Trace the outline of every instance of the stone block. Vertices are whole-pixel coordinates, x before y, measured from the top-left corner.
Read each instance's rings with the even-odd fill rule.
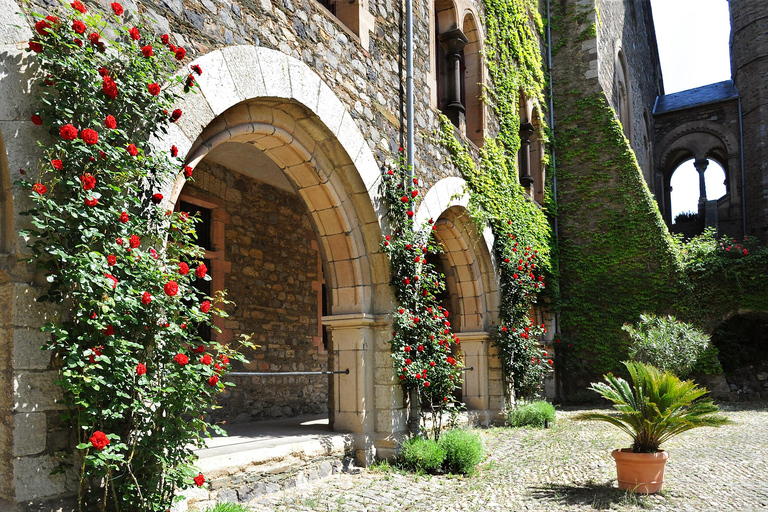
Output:
[[[32,457],[21,457],[14,460],[14,479],[17,501],[25,501],[58,496],[75,490],[78,480],[75,468],[69,468],[63,473],[51,475],[51,471],[57,467],[59,460],[55,454]]]
[[[317,108],[317,115],[323,123],[333,135],[337,135],[343,118],[346,111],[346,107],[339,99],[332,89],[322,82],[319,91],[319,96]]]
[[[62,409],[65,407],[55,401],[62,398],[61,389],[54,383],[57,377],[57,372],[53,371],[47,371],[45,372],[26,372],[22,373],[16,372],[14,375],[14,411],[22,413],[37,412],[52,410]]]
[[[47,426],[46,413],[19,413],[14,415],[14,456],[19,457],[38,454],[45,451],[47,439]]]
[[[314,113],[317,109],[317,105],[319,97],[320,78],[314,71],[301,61],[292,58],[288,60],[288,69],[290,77],[291,89],[292,96],[295,100],[304,105]]]
[[[50,335],[36,330],[28,329],[15,329],[13,333],[13,364],[15,369],[20,370],[24,369],[41,370],[48,368],[51,360],[51,352],[47,350],[41,350],[41,346],[50,339]]]
[[[258,55],[261,72],[264,79],[265,92],[265,96],[280,98],[292,98],[290,76],[288,66],[288,61],[290,57],[279,51],[261,48]]]
[[[24,53],[14,45],[2,45],[2,40],[10,27],[3,22],[3,11],[0,7],[0,98],[4,98],[0,105],[0,120],[7,121],[29,121],[30,116],[34,111],[33,103],[34,99],[30,92],[33,87],[33,75],[35,67],[32,65],[33,59],[28,56],[24,58]],[[18,24],[24,24],[23,18],[18,18],[12,21]],[[46,131],[41,127],[36,127],[40,131]],[[9,0],[0,0],[1,4]]]
[[[32,37],[32,31],[22,16],[20,16],[20,10],[17,3],[13,0],[0,0],[0,45],[13,45],[27,41]]]
[[[204,71],[197,79],[200,88],[214,114],[219,115],[230,107],[245,99],[239,93],[224,57],[223,52],[219,51],[215,51],[195,59],[194,63],[199,64]]]

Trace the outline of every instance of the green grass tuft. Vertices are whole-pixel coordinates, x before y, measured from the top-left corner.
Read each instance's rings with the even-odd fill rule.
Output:
[[[555,410],[553,405],[545,401],[536,401],[518,406],[508,411],[507,416],[507,424],[514,427],[521,427],[530,426],[539,428],[543,428],[555,422]]]

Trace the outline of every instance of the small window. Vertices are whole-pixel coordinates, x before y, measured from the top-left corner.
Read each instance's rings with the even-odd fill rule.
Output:
[[[184,201],[179,201],[179,210],[187,213],[191,216],[199,215],[200,221],[196,223],[196,229],[197,237],[196,244],[209,251],[213,251],[212,236],[212,210]]]

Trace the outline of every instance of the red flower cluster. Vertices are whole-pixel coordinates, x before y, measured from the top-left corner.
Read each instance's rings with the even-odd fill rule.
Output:
[[[196,268],[195,274],[196,273],[197,278],[204,278],[206,275],[208,270],[206,265],[202,263]]]
[[[173,296],[177,295],[179,288],[178,283],[174,281],[170,281],[164,285],[164,292],[169,296]]]
[[[146,374],[146,367],[144,363],[138,363],[137,367],[136,368],[136,374],[139,376]]]
[[[199,487],[203,485],[205,481],[204,475],[201,473],[193,479],[194,483]]]
[[[158,83],[152,83],[148,84],[148,90],[152,96],[156,96],[160,94],[161,88]]]
[[[137,27],[134,27],[129,30],[129,34],[132,40],[138,41],[141,37],[140,33]]]
[[[107,117],[106,115],[105,121],[104,123],[107,128],[111,129],[115,129],[117,126],[116,118],[112,115],[108,115]]]
[[[179,109],[174,109],[172,113],[170,118],[172,122],[176,122],[182,115],[182,111]]]
[[[70,6],[74,9],[84,14],[88,11],[87,10],[83,3],[79,0],[75,0],[74,2],[70,3]]]
[[[157,204],[159,204],[163,199],[163,195],[158,193],[155,193],[151,198],[152,203]]]
[[[136,157],[138,154],[138,149],[135,144],[130,143],[127,147],[127,151],[131,156]]]
[[[60,136],[65,140],[75,140],[78,136],[78,130],[71,124],[64,124],[59,130]]]
[[[43,122],[41,117],[38,115],[32,115],[30,119],[35,125],[42,125]]]
[[[200,306],[200,310],[204,313],[208,313],[210,310],[211,306],[211,302],[206,300],[207,301],[203,301]]]
[[[103,77],[102,89],[105,95],[114,100],[118,94],[118,89],[116,83],[112,78],[105,74]]]
[[[188,356],[184,354],[179,353],[175,356],[174,357],[174,361],[181,366],[184,366],[188,364],[189,360]]]
[[[193,172],[193,168],[189,166],[184,166],[183,171],[184,176],[188,179],[191,178]]]
[[[128,213],[124,211],[124,212],[121,213],[119,219],[121,223],[126,223],[128,222],[130,218]]]
[[[79,20],[73,20],[72,25],[72,29],[78,34],[82,34],[85,32],[86,28],[85,24],[81,21]]]
[[[146,45],[140,48],[143,56],[146,58],[152,57],[153,55],[153,49],[151,45]]]
[[[134,234],[129,237],[129,246],[132,248],[138,248],[140,245],[140,238],[136,235]]]
[[[80,133],[81,138],[86,144],[91,145],[98,143],[98,134],[95,130],[88,128],[85,129]]]
[[[113,11],[115,15],[119,16],[123,14],[124,10],[121,4],[115,2],[110,4]]]
[[[182,275],[187,275],[189,272],[189,266],[185,263],[180,261],[179,266],[179,274]]]
[[[151,303],[152,299],[152,297],[150,293],[146,291],[142,293],[142,303],[145,305],[147,305]]]
[[[81,183],[84,190],[91,190],[95,188],[96,182],[96,178],[89,173],[80,176]]]
[[[41,183],[37,182],[39,183],[35,183],[32,187],[33,192],[38,193],[36,194],[42,195],[46,193],[47,191],[47,187]]]

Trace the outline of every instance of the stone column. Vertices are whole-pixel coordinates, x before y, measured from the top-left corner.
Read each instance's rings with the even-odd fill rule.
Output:
[[[707,198],[706,192],[705,173],[706,169],[708,166],[708,160],[704,159],[696,159],[694,162],[694,166],[699,175],[699,191],[700,195],[699,200],[699,204],[705,203]]]
[[[536,132],[534,127],[530,122],[526,122],[520,125],[520,132],[521,144],[519,152],[520,180],[521,185],[525,188],[527,194],[532,197],[534,192],[533,188],[534,180],[530,173],[531,166],[530,151],[531,142],[530,137]]]
[[[446,52],[446,56],[448,89],[446,97],[448,101],[445,107],[446,114],[452,119],[457,126],[465,125],[465,121],[464,117],[465,109],[461,96],[462,90],[462,83],[461,62],[463,58],[463,52],[464,48],[468,42],[467,38],[460,29],[456,28],[440,35],[439,40]],[[464,128],[461,133],[466,133]]]
[[[325,316],[321,319],[329,332],[333,364],[333,371],[342,371],[349,370],[349,374],[338,374],[333,376],[333,395],[332,402],[334,409],[332,413],[334,431],[346,432],[355,433],[356,457],[359,464],[368,465],[373,462],[376,455],[376,439],[375,352],[377,341],[386,325],[380,318],[364,313]],[[393,376],[392,366],[390,362],[390,372]]]

